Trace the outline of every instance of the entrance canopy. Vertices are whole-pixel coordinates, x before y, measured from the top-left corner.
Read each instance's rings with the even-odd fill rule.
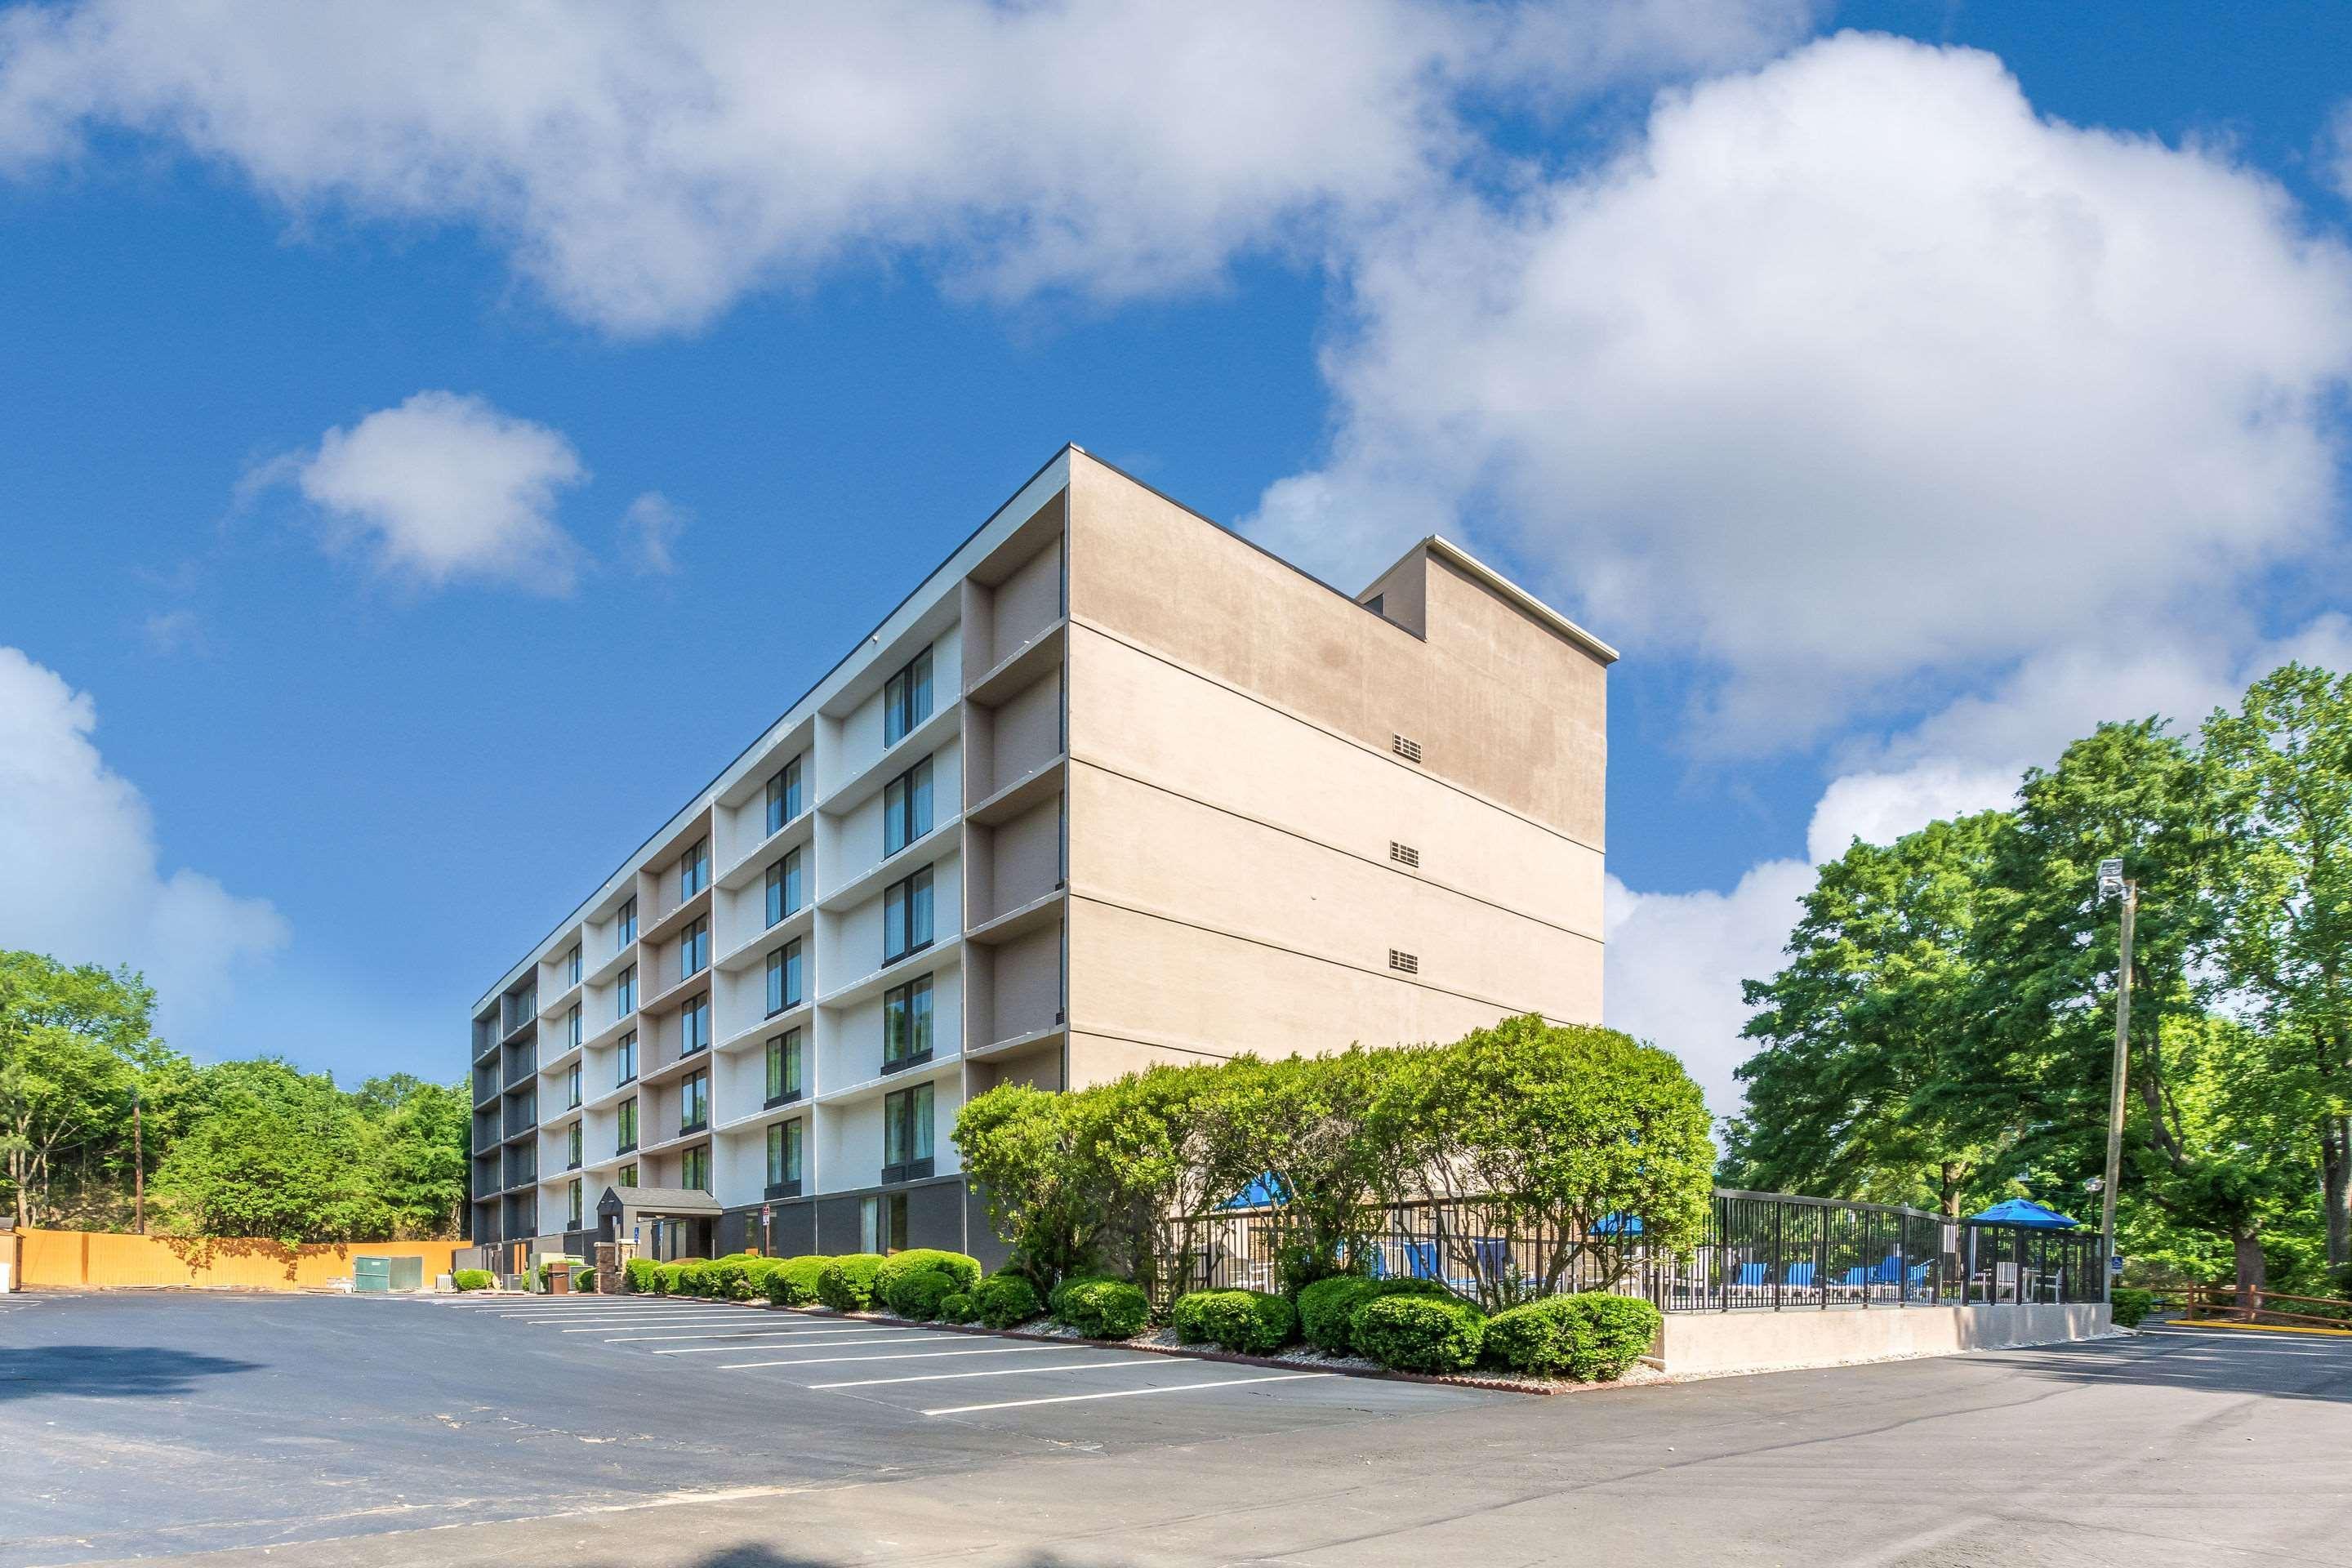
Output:
[[[2062,1230],[2077,1228],[2080,1222],[2032,1201],[2021,1198],[2010,1198],[1969,1217],[1978,1222],[2017,1226],[2031,1228]]]
[[[596,1205],[601,1228],[609,1224],[608,1234],[633,1235],[638,1219],[716,1218],[722,1213],[722,1207],[711,1194],[699,1189],[647,1187],[608,1188]]]

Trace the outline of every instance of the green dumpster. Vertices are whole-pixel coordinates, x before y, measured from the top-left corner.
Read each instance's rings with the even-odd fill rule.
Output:
[[[421,1257],[359,1257],[352,1259],[353,1290],[365,1293],[414,1292],[423,1289],[425,1262]]]

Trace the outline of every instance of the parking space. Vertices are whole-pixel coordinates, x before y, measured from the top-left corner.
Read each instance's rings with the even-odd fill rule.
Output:
[[[580,1352],[663,1360],[684,1390],[704,1376],[852,1399],[926,1421],[959,1420],[1012,1427],[1045,1426],[1058,1433],[1095,1423],[1088,1406],[1117,1405],[1119,1428],[1256,1429],[1302,1412],[1361,1409],[1367,1400],[1385,1409],[1440,1408],[1493,1396],[1474,1391],[1346,1379],[1326,1373],[1263,1368],[1083,1343],[1037,1340],[936,1326],[886,1323],[811,1311],[632,1297],[452,1298],[414,1305],[469,1317],[494,1332],[558,1337]],[[1164,1416],[1141,1411],[1144,1401],[1170,1408]]]

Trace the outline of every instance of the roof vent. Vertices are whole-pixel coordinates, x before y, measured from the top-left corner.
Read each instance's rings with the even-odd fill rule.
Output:
[[[1417,741],[1397,733],[1392,739],[1392,750],[1397,755],[1412,763],[1419,764],[1423,759],[1422,744]]]
[[[1398,950],[1391,949],[1388,955],[1390,967],[1393,970],[1405,974],[1417,974],[1419,964],[1417,955]]]
[[[1417,847],[1391,840],[1389,847],[1390,858],[1394,862],[1406,867],[1417,868],[1420,864],[1420,855]]]

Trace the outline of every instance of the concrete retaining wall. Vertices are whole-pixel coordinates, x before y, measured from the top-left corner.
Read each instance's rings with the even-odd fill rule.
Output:
[[[2045,1344],[2095,1337],[2110,1331],[2110,1309],[2104,1303],[1765,1310],[1668,1314],[1652,1348],[1652,1354],[1670,1374],[1699,1374],[1803,1368],[1916,1356],[1948,1354],[1976,1349]]]

